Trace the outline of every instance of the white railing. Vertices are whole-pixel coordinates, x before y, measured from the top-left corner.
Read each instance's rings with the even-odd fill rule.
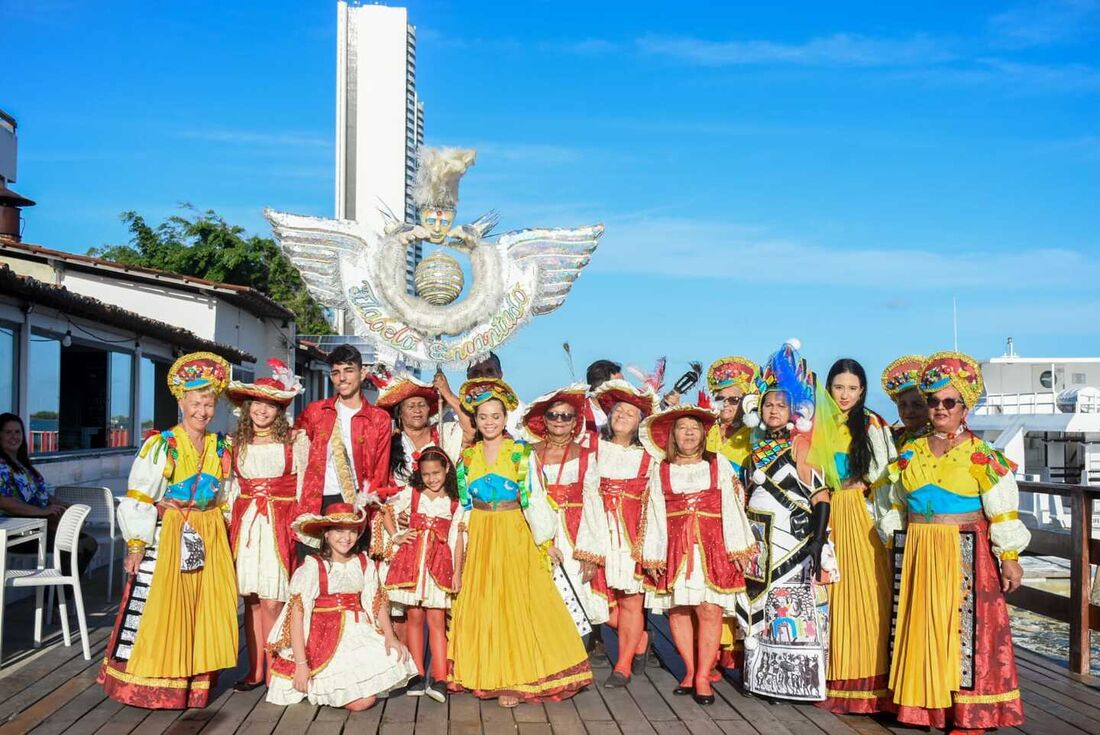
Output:
[[[1055,414],[1067,412],[1062,410],[1055,396],[1050,393],[1001,393],[999,394],[988,394],[980,400],[973,412],[977,415],[1036,414]],[[1074,408],[1067,413],[1100,413],[1100,396],[1086,394],[1077,396],[1073,404],[1063,404]]]

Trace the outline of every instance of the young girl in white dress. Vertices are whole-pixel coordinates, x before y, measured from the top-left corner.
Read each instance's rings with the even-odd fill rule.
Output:
[[[367,523],[366,513],[346,503],[330,504],[324,515],[302,514],[292,525],[299,535],[321,539],[320,552],[306,558],[290,580],[290,598],[274,628],[267,648],[274,654],[267,702],[279,705],[292,705],[306,699],[312,704],[343,707],[356,712],[373,706],[379,693],[404,684],[418,672],[406,648],[397,640],[390,622],[386,595],[380,584],[375,564],[363,553],[352,552]]]

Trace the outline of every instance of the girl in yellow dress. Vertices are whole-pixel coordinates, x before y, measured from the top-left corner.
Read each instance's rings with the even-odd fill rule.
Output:
[[[832,492],[831,529],[840,577],[830,589],[830,613],[831,617],[827,699],[819,705],[834,713],[868,714],[890,709],[886,681],[889,666],[889,633],[892,592],[892,576],[887,550],[877,534],[868,501],[875,493],[886,492],[887,471],[896,454],[892,434],[885,420],[864,406],[867,382],[864,368],[853,359],[840,359],[831,367],[826,382],[827,392],[818,391],[819,408],[813,436],[812,462],[824,468],[826,483]]]
[[[514,707],[520,702],[556,701],[567,698],[594,681],[585,649],[574,623],[552,579],[548,559],[538,548],[553,538],[557,530],[557,518],[543,493],[528,491],[529,446],[506,436],[507,411],[516,409],[519,401],[509,385],[498,379],[477,379],[466,382],[460,391],[463,408],[473,415],[479,436],[475,444],[463,452],[457,465],[460,503],[467,510],[468,541],[459,592],[453,604],[448,654],[452,690],[467,690],[480,698],[496,698],[502,707]]]
[[[234,668],[238,659],[237,587],[222,506],[224,437],[205,431],[214,414],[216,401],[228,383],[230,367],[222,358],[207,352],[181,356],[169,371],[169,389],[178,400],[183,421],[173,429],[155,434],[145,441],[131,470],[127,494],[118,507],[119,524],[129,550],[123,566],[130,575],[98,680],[110,698],[132,706],[154,709],[175,709],[206,706],[218,670]]]

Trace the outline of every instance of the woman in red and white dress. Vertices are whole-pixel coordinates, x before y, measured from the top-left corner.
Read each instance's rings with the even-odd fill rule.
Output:
[[[744,564],[754,556],[757,548],[741,500],[743,495],[730,463],[705,449],[706,434],[716,421],[715,414],[695,406],[678,406],[650,416],[641,425],[641,440],[648,451],[661,461],[651,476],[642,564],[651,578],[647,606],[656,611],[667,610],[674,644],[687,669],[674,695],[692,695],[697,703],[705,705],[715,702],[710,675],[718,658],[723,616],[732,616],[739,599],[745,599]]]
[[[245,632],[249,657],[249,671],[235,688],[244,692],[266,682],[264,644],[288,596],[289,580],[296,566],[295,539],[290,525],[294,518],[309,451],[309,440],[303,432],[294,432],[286,416],[286,409],[302,389],[300,381],[282,361],[272,359],[273,378],[260,378],[254,383],[230,382],[227,394],[239,411],[239,420],[231,450],[227,453],[230,470],[226,483],[227,499],[231,509],[229,540],[234,554],[239,595],[245,597]]]
[[[645,631],[644,591],[641,566],[641,547],[651,471],[655,464],[652,457],[643,447],[639,438],[640,423],[657,409],[658,400],[652,388],[638,389],[625,380],[613,379],[600,386],[592,397],[608,419],[598,436],[592,440],[592,447],[597,452],[599,477],[598,492],[585,496],[582,521],[574,555],[584,559],[582,573],[589,578],[597,601],[607,607],[608,625],[618,633],[618,657],[612,673],[603,685],[608,688],[627,686],[633,672],[643,666],[649,638]]]
[[[596,494],[599,480],[595,454],[577,442],[585,430],[584,414],[587,401],[587,385],[575,384],[539,397],[530,403],[522,418],[523,428],[532,439],[529,481],[532,491],[544,490],[558,518],[557,533],[546,551],[554,563],[560,566],[565,573],[590,624],[594,626],[607,621],[607,605],[594,595],[588,578],[583,575],[582,562],[586,557],[575,552],[585,496]]]

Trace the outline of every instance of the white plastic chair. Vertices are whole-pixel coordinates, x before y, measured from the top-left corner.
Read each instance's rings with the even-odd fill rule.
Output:
[[[89,506],[91,510],[85,526],[107,528],[110,540],[107,588],[107,601],[111,601],[113,589],[113,575],[115,560],[116,532],[115,497],[109,488],[88,486],[59,486],[54,491],[55,498],[68,504],[81,503]]]
[[[72,585],[84,658],[91,660],[86,619],[83,602],[78,569],[77,551],[79,536],[85,520],[92,510],[88,505],[74,504],[65,511],[58,523],[53,552],[53,567],[40,570],[8,570],[6,583],[13,587],[31,587],[44,586],[57,589],[64,642],[66,646],[71,646],[71,638],[64,586]],[[70,568],[67,573],[62,569],[61,554],[64,550],[70,554]],[[40,629],[42,612],[40,608],[36,612],[36,628]]]

